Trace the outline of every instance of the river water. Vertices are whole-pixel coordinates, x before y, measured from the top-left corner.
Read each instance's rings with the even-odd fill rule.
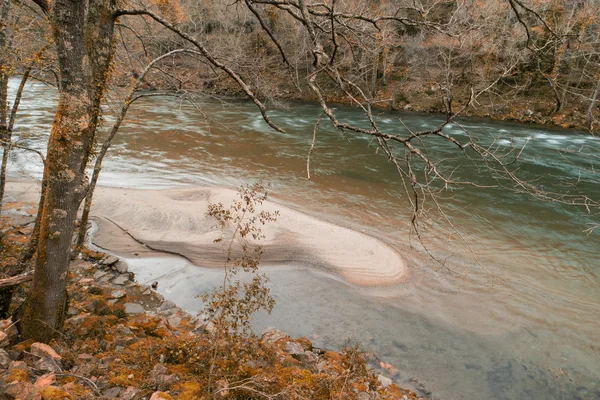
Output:
[[[270,130],[253,104],[241,101],[202,100],[195,106],[172,99],[150,98],[135,104],[105,163],[100,185],[142,188],[164,188],[193,185],[236,186],[261,179],[270,186],[271,199],[323,219],[366,232],[388,243],[403,255],[409,266],[409,277],[402,285],[371,288],[355,287],[322,272],[301,265],[270,268],[268,272],[277,304],[272,316],[260,315],[256,322],[257,330],[272,324],[294,335],[311,337],[317,345],[338,348],[350,338],[402,370],[397,378],[403,383],[416,376],[439,399],[600,399],[600,230],[585,231],[600,223],[598,211],[536,199],[498,186],[497,176],[439,137],[425,139],[429,154],[455,170],[455,176],[487,188],[469,186],[445,192],[438,198],[455,230],[449,226],[431,201],[425,204],[430,213],[422,217],[421,244],[410,228],[411,209],[395,169],[367,137],[335,131],[323,120],[311,159],[311,180],[306,180],[306,159],[319,109],[314,105],[296,104],[269,113],[272,119],[286,129],[287,135]],[[541,189],[581,194],[600,201],[600,140],[585,134],[536,126],[463,119],[443,131],[462,142],[469,134],[500,152],[525,145],[516,164],[519,176]],[[16,129],[25,145],[44,150],[56,102],[54,90],[34,82],[26,89]],[[190,312],[201,306],[195,297],[221,280],[219,272],[196,267],[192,287],[189,276],[182,277],[181,285],[162,289]],[[430,129],[444,121],[440,116],[381,111],[376,118],[389,132]],[[11,175],[39,177],[42,167],[34,154],[16,150],[11,157]],[[364,118],[355,108],[337,106],[338,118],[364,125]],[[159,270],[167,260],[145,260]],[[18,83],[11,80],[11,91]]]

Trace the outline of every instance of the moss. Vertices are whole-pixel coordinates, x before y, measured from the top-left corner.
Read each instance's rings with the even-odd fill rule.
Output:
[[[180,400],[193,400],[198,399],[202,397],[203,388],[201,384],[197,382],[188,381],[179,383],[175,387],[175,389],[180,392],[176,399]]]
[[[73,396],[69,393],[59,388],[52,386],[48,386],[41,391],[41,395],[43,400],[73,400]]]
[[[12,370],[11,370],[6,380],[8,382],[29,382],[29,376],[28,374],[25,370],[17,368]]]

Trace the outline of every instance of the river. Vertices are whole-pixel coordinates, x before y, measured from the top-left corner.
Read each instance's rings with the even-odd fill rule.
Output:
[[[255,327],[276,326],[296,336],[308,336],[321,346],[339,348],[349,338],[401,369],[400,382],[415,377],[441,399],[600,399],[600,229],[585,231],[600,223],[598,211],[540,200],[502,188],[490,171],[438,137],[425,138],[430,154],[456,170],[456,176],[486,188],[469,186],[445,192],[438,198],[456,231],[447,224],[431,202],[425,203],[430,212],[422,218],[421,244],[410,227],[411,210],[396,171],[369,138],[348,132],[341,134],[322,121],[311,160],[311,180],[306,179],[306,159],[319,109],[315,105],[297,104],[270,112],[271,118],[288,132],[284,135],[269,128],[251,102],[205,99],[195,106],[170,98],[149,98],[135,103],[105,162],[100,185],[140,188],[164,188],[195,185],[236,186],[261,179],[270,186],[271,199],[322,219],[365,232],[388,243],[402,254],[409,267],[408,279],[402,285],[371,288],[355,287],[333,276],[301,265],[268,269],[277,305],[272,315],[259,315]],[[463,119],[446,127],[444,132],[462,142],[468,134],[500,151],[525,146],[516,163],[519,176],[542,189],[582,194],[596,201],[600,201],[600,139],[585,134],[530,125]],[[25,145],[44,150],[56,102],[55,91],[39,83],[28,84],[15,127]],[[378,111],[377,119],[388,132],[430,129],[440,124],[444,117],[422,114]],[[184,307],[193,312],[198,305],[197,296],[220,280],[219,272],[198,267],[194,286],[165,288]],[[41,168],[37,155],[18,150],[11,155],[11,176],[40,178]],[[349,107],[337,106],[338,118],[364,125],[362,113]],[[433,254],[430,258],[423,250],[423,244]],[[158,265],[165,260],[147,260]],[[18,82],[11,81],[12,92]]]

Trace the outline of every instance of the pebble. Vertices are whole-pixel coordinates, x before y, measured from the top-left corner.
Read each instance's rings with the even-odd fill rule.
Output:
[[[123,285],[129,282],[129,277],[127,274],[124,274],[120,275],[111,282],[115,284],[118,285]]]
[[[144,309],[140,304],[134,303],[124,303],[125,311],[128,314],[137,314],[144,313]]]

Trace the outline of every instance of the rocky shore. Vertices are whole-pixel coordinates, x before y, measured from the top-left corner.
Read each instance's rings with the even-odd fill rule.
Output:
[[[189,315],[149,287],[136,284],[125,263],[112,256],[86,251],[82,259],[75,260],[71,265],[69,292],[70,301],[64,334],[60,340],[50,344],[17,342],[17,325],[10,320],[0,321],[0,399],[137,399],[183,399],[208,398],[204,392],[203,375],[194,359],[203,355],[190,353],[182,359],[181,354],[193,347],[199,350],[207,344],[211,324],[202,317]],[[305,338],[293,339],[279,329],[264,330],[260,342],[266,356],[248,362],[248,368],[260,379],[274,382],[282,394],[276,398],[293,398],[297,391],[317,393],[327,387],[340,398],[373,399],[419,399],[415,392],[398,388],[384,372],[393,372],[393,367],[382,363],[372,354],[354,353],[356,365],[376,367],[381,371],[366,370],[355,376],[348,373],[352,349],[339,353],[316,348]],[[236,382],[218,381],[219,398],[246,398],[252,387],[237,387]]]

